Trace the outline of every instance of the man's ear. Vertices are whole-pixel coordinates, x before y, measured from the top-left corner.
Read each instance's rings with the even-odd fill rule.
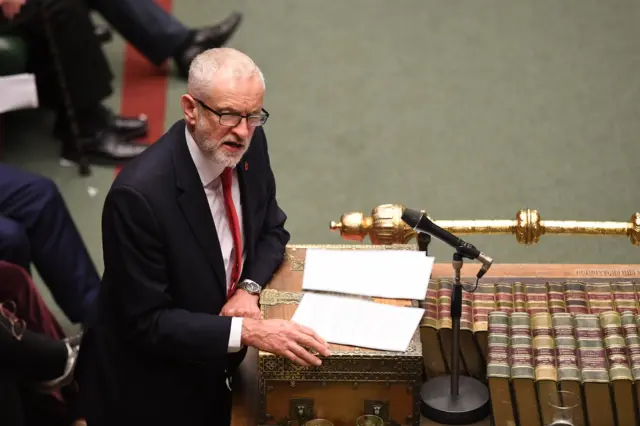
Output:
[[[191,95],[185,94],[181,98],[181,104],[183,111],[184,117],[187,124],[192,127],[196,125],[198,117],[197,102]]]

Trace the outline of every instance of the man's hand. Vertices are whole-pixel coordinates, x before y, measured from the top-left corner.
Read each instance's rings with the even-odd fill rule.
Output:
[[[0,0],[0,5],[2,12],[6,19],[11,20],[19,14],[21,8],[26,2],[26,0]]]
[[[230,317],[238,317],[260,319],[260,310],[258,304],[259,296],[250,294],[246,291],[242,289],[238,289],[225,304],[222,309],[220,315]]]
[[[302,366],[321,365],[321,360],[309,351],[314,350],[323,356],[331,356],[327,343],[311,329],[290,321],[273,319],[269,320],[244,319],[242,325],[241,337],[243,345],[252,346],[261,350],[285,357]]]

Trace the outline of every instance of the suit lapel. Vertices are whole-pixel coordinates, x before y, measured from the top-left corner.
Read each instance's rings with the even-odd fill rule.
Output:
[[[176,175],[176,183],[180,191],[178,198],[178,204],[190,227],[194,237],[203,251],[213,270],[219,284],[218,286],[226,298],[226,275],[219,241],[207,199],[199,176],[188,149],[184,135],[184,123],[179,129],[173,140],[174,163]]]
[[[250,259],[252,255],[253,241],[252,210],[251,201],[250,186],[248,182],[250,178],[249,174],[248,163],[244,157],[238,164],[237,168],[237,172],[239,183],[243,216],[243,229],[245,245],[243,249],[246,254],[245,266],[250,264]],[[245,267],[243,267],[241,276],[244,278],[247,271]]]

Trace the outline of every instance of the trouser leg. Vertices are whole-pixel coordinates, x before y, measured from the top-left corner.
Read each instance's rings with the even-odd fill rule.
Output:
[[[38,271],[59,305],[72,322],[80,322],[84,320],[97,294],[100,282],[99,276],[57,186],[49,179],[8,166],[0,164],[0,213],[20,224],[28,237],[31,258]]]

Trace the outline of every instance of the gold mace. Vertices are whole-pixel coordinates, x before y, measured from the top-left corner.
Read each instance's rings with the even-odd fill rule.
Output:
[[[515,220],[433,220],[437,225],[456,235],[487,234],[514,234],[518,243],[528,245],[537,243],[543,234],[560,234],[602,236],[628,236],[634,246],[640,246],[640,213],[633,214],[629,222],[565,221],[556,221],[542,220],[537,210],[526,209],[518,211]],[[339,231],[342,238],[346,240],[357,241],[363,241],[368,235],[373,245],[406,244],[416,235],[416,231],[405,224],[401,218],[404,206],[400,204],[386,204],[375,207],[372,211],[370,216],[366,216],[361,212],[349,212],[342,215],[339,222],[331,221],[330,226],[331,231]],[[423,209],[422,213],[427,214]]]

